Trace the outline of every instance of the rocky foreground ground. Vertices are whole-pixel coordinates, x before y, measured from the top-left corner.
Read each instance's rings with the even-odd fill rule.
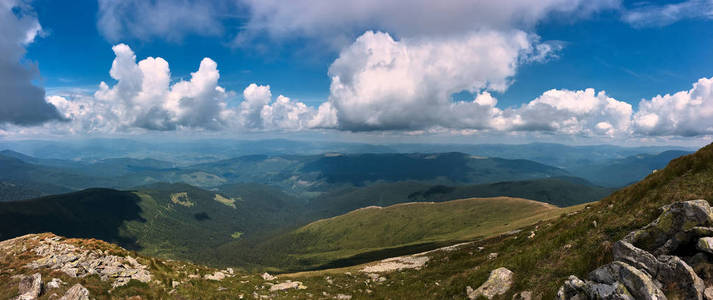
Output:
[[[655,221],[640,229],[632,232],[612,246],[613,261],[592,271],[585,280],[571,276],[560,289],[558,295],[559,299],[698,299],[713,300],[713,223],[713,211],[706,200],[694,200],[682,202],[677,202],[662,208],[663,212]]]

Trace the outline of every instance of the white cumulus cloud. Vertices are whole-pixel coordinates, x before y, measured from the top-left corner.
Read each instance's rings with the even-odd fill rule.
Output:
[[[552,48],[536,47],[539,43],[536,38],[521,31],[500,32],[496,31],[477,31],[462,37],[445,37],[437,39],[408,39],[394,40],[388,33],[367,31],[351,45],[343,50],[328,70],[331,80],[329,101],[336,114],[340,128],[352,131],[418,129],[435,126],[443,126],[454,122],[449,116],[452,112],[452,95],[461,91],[478,92],[483,90],[502,91],[506,90],[521,63],[536,58],[541,59],[547,56]],[[461,108],[489,110],[490,106],[464,102],[456,104]]]
[[[713,134],[713,78],[700,78],[689,91],[680,91],[673,94],[659,95],[649,100],[642,100],[639,104],[639,109],[633,117],[637,132],[647,135],[658,136],[696,136]]]
[[[543,131],[563,134],[593,136],[608,136],[623,135],[628,133],[632,111],[632,106],[625,102],[617,100],[606,95],[604,91],[596,92],[592,88],[578,91],[562,90],[550,90],[545,92],[540,96],[516,109],[511,109],[506,112],[506,118],[510,123],[510,130],[529,131]]]

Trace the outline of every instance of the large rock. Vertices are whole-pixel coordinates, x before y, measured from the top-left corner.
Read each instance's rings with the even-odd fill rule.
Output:
[[[659,263],[656,258],[650,253],[636,247],[626,241],[622,240],[615,243],[613,247],[613,259],[616,261],[621,261],[645,271],[652,276],[656,276]]]
[[[596,269],[590,273],[589,278],[592,282],[588,282],[584,289],[591,298],[612,299],[625,299],[632,297],[635,299],[666,299],[665,295],[656,285],[650,275],[624,262],[617,261],[603,266]]]
[[[695,237],[693,229],[697,227],[710,227],[713,223],[713,212],[710,206],[706,200],[692,200],[690,201],[678,202],[662,207],[663,213],[653,222],[641,229],[633,232],[625,237],[626,241],[638,247],[651,252],[656,255],[666,254],[670,254],[677,250],[680,245],[689,243],[691,239]]]
[[[494,296],[505,294],[510,288],[513,282],[513,272],[506,268],[502,267],[491,271],[488,279],[480,287],[475,290],[471,291],[467,291],[467,295],[469,299],[475,299],[481,296],[491,300]]]
[[[662,255],[657,259],[660,263],[659,267],[659,271],[656,279],[661,282],[667,291],[677,291],[677,294],[683,294],[686,299],[703,299],[703,294],[705,287],[703,280],[699,277],[689,265],[677,256]]]
[[[627,264],[620,262],[614,262],[613,264],[619,265],[619,279],[635,299],[649,300],[666,299],[666,297],[662,291],[657,287],[649,275]]]
[[[84,287],[80,284],[76,284],[70,288],[60,300],[89,300],[89,291]]]
[[[35,274],[23,277],[20,281],[18,287],[18,291],[20,295],[15,299],[19,300],[32,300],[37,299],[40,295],[42,291],[42,283],[41,274],[35,272]]]

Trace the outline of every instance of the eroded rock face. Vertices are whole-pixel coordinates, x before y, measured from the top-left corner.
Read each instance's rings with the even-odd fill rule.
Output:
[[[655,221],[638,230],[632,232],[613,246],[613,262],[598,268],[591,272],[585,281],[571,275],[558,292],[558,299],[666,299],[665,293],[683,299],[705,299],[706,287],[701,275],[713,282],[713,265],[711,257],[713,250],[713,211],[705,199],[673,203],[662,208],[663,212]]]
[[[481,286],[474,290],[467,288],[467,295],[469,299],[475,299],[481,296],[491,300],[494,296],[505,294],[510,288],[513,282],[513,272],[503,267],[491,271],[488,279]]]

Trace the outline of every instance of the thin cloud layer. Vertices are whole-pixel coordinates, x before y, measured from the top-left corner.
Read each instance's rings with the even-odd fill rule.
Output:
[[[0,126],[9,124],[24,125],[34,125],[53,120],[61,120],[56,108],[45,101],[45,93],[44,89],[34,84],[33,80],[39,79],[39,72],[36,66],[23,60],[26,46],[34,41],[37,36],[42,32],[42,28],[28,4],[19,0],[0,0]]]
[[[344,35],[355,34],[374,29],[389,32],[401,37],[417,37],[461,34],[483,29],[494,30],[505,30],[529,28],[550,15],[555,14],[559,17],[575,18],[584,17],[601,10],[619,7],[619,0],[597,0],[593,1],[575,0],[549,0],[531,1],[527,0],[493,1],[452,0],[445,1],[413,0],[384,1],[376,0],[351,1],[347,0],[323,0],[319,1],[303,0],[284,1],[274,0],[245,0],[239,2],[249,8],[249,18],[242,35],[250,35],[259,36],[265,33],[276,38],[299,36],[323,38],[329,41],[340,40]]]
[[[207,36],[215,36],[223,33],[223,25],[219,13],[223,8],[221,2],[217,1],[171,0],[157,0],[153,1],[135,0],[98,0],[97,26],[100,32],[109,40],[114,42],[129,38],[137,38],[143,40],[154,38],[160,38],[172,41],[180,41],[185,35],[192,34]]]
[[[626,22],[635,27],[654,27],[665,26],[686,19],[697,19],[695,18],[710,19],[713,17],[713,2],[709,0],[689,0],[677,3],[661,5],[646,4],[627,10],[623,14],[622,19]]]

